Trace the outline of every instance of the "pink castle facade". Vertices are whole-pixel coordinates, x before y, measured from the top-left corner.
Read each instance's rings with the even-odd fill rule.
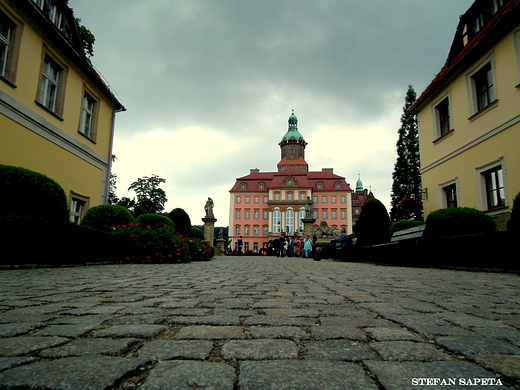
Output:
[[[305,208],[308,198],[313,199],[313,216],[316,228],[323,220],[330,226],[339,229],[345,228],[348,234],[352,233],[353,221],[353,192],[343,176],[335,175],[332,168],[324,168],[320,171],[309,171],[305,158],[305,148],[307,144],[297,128],[297,119],[293,112],[289,119],[289,129],[280,142],[281,156],[277,172],[261,172],[257,169],[251,169],[248,175],[238,178],[230,193],[230,213],[229,236],[232,241],[231,248],[236,249],[238,238],[242,237],[244,246],[243,251],[258,251],[271,240],[283,235],[302,238]]]

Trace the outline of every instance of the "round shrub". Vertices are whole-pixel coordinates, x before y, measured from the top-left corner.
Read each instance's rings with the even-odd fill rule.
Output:
[[[116,227],[130,224],[134,222],[134,219],[131,213],[123,206],[111,205],[100,205],[90,208],[85,214],[81,224],[90,228],[108,232],[113,231]]]
[[[62,187],[54,180],[42,174],[23,168],[4,165],[0,165],[0,181],[2,189],[0,192],[0,214],[8,214],[22,216],[30,216],[50,221],[63,222],[68,221],[69,214],[66,194]]]
[[[389,238],[388,234],[388,230],[391,224],[389,216],[385,206],[378,199],[371,199],[365,203],[365,204],[354,228],[357,238],[356,245],[365,246],[374,245],[387,242]]]
[[[173,222],[177,233],[184,236],[191,236],[191,227],[192,227],[190,218],[188,214],[181,208],[176,208],[170,212],[168,216]]]
[[[205,239],[203,230],[200,230],[202,229],[196,227],[192,227],[191,232],[191,237],[196,238],[203,240]]]
[[[141,214],[137,219],[137,224],[142,227],[150,229],[150,228],[154,229],[160,227],[164,227],[168,226],[173,228],[174,224],[172,220],[164,215],[156,214]]]
[[[436,210],[429,214],[426,221],[426,231],[429,237],[434,236],[438,237],[447,236],[458,236],[493,233],[496,229],[496,224],[490,216],[479,210],[473,208],[461,207]]]
[[[395,232],[422,225],[426,224],[424,223],[426,222],[415,220],[402,220],[392,223],[389,229],[389,234],[390,236],[394,234]]]

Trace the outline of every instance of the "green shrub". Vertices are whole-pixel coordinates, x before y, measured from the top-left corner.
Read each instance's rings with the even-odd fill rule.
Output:
[[[461,207],[436,210],[429,214],[426,221],[426,232],[429,237],[457,236],[481,234],[487,234],[496,231],[496,224],[490,216],[479,210],[473,208]]]
[[[174,224],[172,220],[164,215],[156,214],[141,214],[137,219],[137,224],[142,227],[147,227],[148,229],[153,228],[165,227],[168,226],[174,228]]]
[[[90,228],[107,232],[113,231],[117,227],[127,225],[134,222],[134,219],[132,215],[127,209],[122,206],[112,205],[100,205],[90,208],[84,215],[81,225],[90,227]]]
[[[139,263],[177,263],[190,261],[190,257],[188,244],[180,237],[176,233],[173,227],[169,226],[160,226],[154,228],[131,223],[131,224],[119,227],[113,233],[117,238],[118,245],[121,249],[120,260],[124,262]]]
[[[391,222],[385,206],[378,199],[372,199],[367,201],[363,208],[355,227],[355,231],[357,239],[356,245],[363,246],[375,245],[389,241],[388,231]]]
[[[184,240],[188,245],[190,256],[190,261],[207,261],[211,259],[214,254],[213,247],[208,244],[205,240],[197,238],[191,237]]]
[[[181,208],[176,208],[170,212],[168,216],[173,222],[176,230],[178,234],[185,236],[190,236],[192,231],[191,228],[192,227],[190,218],[188,214]]]
[[[513,202],[513,206],[511,212],[510,218],[508,222],[507,227],[508,231],[509,231],[516,234],[520,233],[520,193],[518,193],[514,199]]]
[[[4,165],[0,165],[0,182],[1,186],[0,197],[0,214],[8,214],[22,216],[30,216],[50,221],[63,222],[68,221],[69,215],[67,201],[67,197],[62,187],[52,179],[42,174],[22,168]]]
[[[190,236],[194,238],[198,238],[199,239],[204,240],[204,233],[201,229],[196,227],[192,227],[191,231],[191,235]]]
[[[426,224],[424,223],[426,222],[415,220],[402,220],[392,223],[389,229],[389,234],[390,236],[394,234],[395,232],[422,225]]]

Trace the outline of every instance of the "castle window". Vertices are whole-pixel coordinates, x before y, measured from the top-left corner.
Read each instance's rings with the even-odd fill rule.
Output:
[[[443,100],[434,107],[434,111],[435,117],[434,116],[436,133],[435,135],[437,139],[447,134],[451,130],[450,117],[450,112],[449,97],[445,97]]]
[[[323,189],[323,182],[319,182],[316,184],[316,188],[319,189]]]
[[[467,79],[470,97],[471,107],[471,115],[478,113],[490,106],[496,100],[496,92],[494,83],[492,59],[482,62],[482,65],[476,68],[472,73],[468,74],[468,79]]]
[[[259,183],[258,185],[258,189],[260,190],[264,190],[265,188],[265,183]]]
[[[240,185],[240,189],[243,190],[247,190],[247,183],[241,183]]]

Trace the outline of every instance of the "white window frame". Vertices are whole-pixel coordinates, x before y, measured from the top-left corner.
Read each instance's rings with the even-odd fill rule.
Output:
[[[70,205],[69,216],[69,221],[75,224],[80,224],[89,206],[89,198],[75,193],[70,193],[70,200],[69,207]]]
[[[90,93],[84,90],[82,101],[82,106],[81,110],[79,132],[91,140],[95,141],[97,133],[96,127],[97,119],[98,100]]]
[[[432,116],[434,123],[434,139],[438,139],[444,137],[448,134],[450,134],[453,128],[452,116],[451,103],[451,97],[449,92],[447,92],[432,105]],[[443,130],[443,126],[442,115],[447,109],[447,129]]]
[[[460,187],[458,183],[458,178],[456,177],[438,185],[439,203],[439,208],[443,209],[448,207],[448,200],[447,193],[446,189],[452,186],[455,186],[456,192],[455,194],[456,198],[456,207],[460,205],[459,199],[460,199],[459,193]]]
[[[466,80],[468,91],[469,112],[471,121],[472,120],[477,118],[496,106],[498,99],[496,80],[494,61],[494,56],[491,54],[471,71],[466,74]],[[486,66],[490,66],[489,74],[491,77],[491,88],[487,89],[490,93],[489,100],[485,106],[479,107],[479,103],[477,93],[477,86],[476,77]]]
[[[40,86],[38,92],[37,102],[51,112],[59,116],[62,115],[67,70],[63,65],[47,52],[45,52],[43,56],[40,79]]]
[[[480,210],[485,211],[492,210],[496,208],[500,208],[507,205],[507,199],[506,174],[506,170],[505,159],[502,157],[498,158],[498,159],[484,165],[475,168],[475,181],[477,185],[477,193],[478,205]],[[487,185],[485,177],[486,173],[497,168],[501,169],[500,178],[502,182],[502,193],[504,204],[496,206],[490,208],[488,203],[487,190]]]

